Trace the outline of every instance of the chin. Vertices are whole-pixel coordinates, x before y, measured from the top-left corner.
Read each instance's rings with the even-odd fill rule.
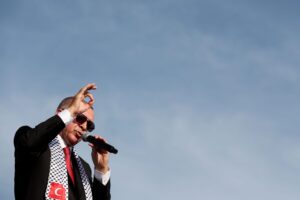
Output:
[[[77,144],[80,140],[79,138],[78,140],[75,136],[69,139],[69,141],[70,145],[73,146]]]

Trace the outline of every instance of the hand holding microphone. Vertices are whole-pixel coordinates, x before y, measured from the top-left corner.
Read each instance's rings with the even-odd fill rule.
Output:
[[[96,148],[105,150],[111,153],[117,154],[118,152],[118,150],[114,147],[111,145],[103,141],[99,140],[97,140],[95,136],[90,135],[86,134],[84,134],[81,136],[83,141],[88,142],[93,144]]]

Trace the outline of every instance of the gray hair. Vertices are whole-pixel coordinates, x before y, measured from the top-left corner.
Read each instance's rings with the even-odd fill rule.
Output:
[[[57,108],[57,110],[63,110],[68,108],[71,104],[75,97],[73,96],[69,96],[71,97],[67,97],[63,99],[60,103]],[[93,109],[95,108],[91,107],[92,110],[95,110]]]
[[[57,110],[63,110],[68,108],[71,104],[74,98],[72,95],[71,97],[67,97],[63,99],[60,103],[57,108]]]

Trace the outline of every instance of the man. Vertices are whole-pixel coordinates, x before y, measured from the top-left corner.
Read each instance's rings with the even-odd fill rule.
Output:
[[[76,152],[73,146],[77,144],[81,139],[82,134],[94,130],[94,110],[93,112],[94,96],[88,91],[97,89],[95,84],[87,84],[73,97],[65,98],[59,105],[56,111],[56,115],[39,124],[33,128],[26,126],[19,128],[14,138],[15,152],[15,200],[41,200],[46,199],[73,200],[78,199],[83,200],[87,199],[92,200],[108,200],[111,198],[110,193],[110,171],[108,163],[109,159],[109,155],[107,151],[97,148],[91,144],[92,150],[92,158],[94,165],[94,176],[93,181],[91,175],[91,168]],[[95,136],[97,140],[104,141],[103,137]]]

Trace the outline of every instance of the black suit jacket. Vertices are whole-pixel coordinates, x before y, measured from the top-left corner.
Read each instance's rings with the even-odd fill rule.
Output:
[[[15,152],[15,184],[14,191],[16,200],[41,200],[45,199],[45,195],[50,167],[50,150],[48,144],[62,131],[65,126],[61,118],[56,115],[41,123],[34,128],[24,126],[18,129],[14,138]],[[110,181],[105,186],[96,179],[92,180],[90,167],[84,160],[80,158],[82,162],[87,175],[88,175],[92,187],[93,197],[94,200],[110,200],[111,197],[110,192]],[[69,183],[69,200],[73,200],[78,199],[83,200],[85,199],[84,190],[81,182],[78,168],[75,159],[74,158],[73,166],[75,173],[75,186]]]

